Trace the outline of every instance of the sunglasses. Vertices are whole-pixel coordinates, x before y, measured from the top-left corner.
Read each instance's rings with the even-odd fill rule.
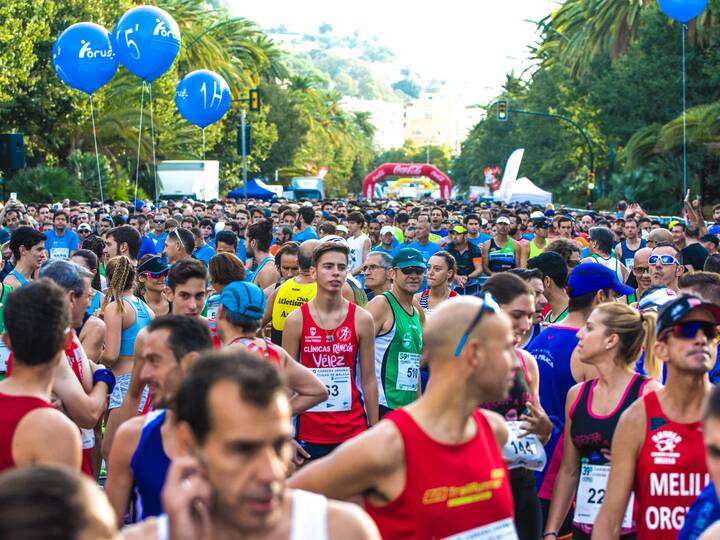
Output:
[[[651,271],[649,267],[644,267],[634,266],[632,271],[636,274],[640,275],[645,274],[649,274]]]
[[[424,275],[425,271],[425,269],[421,267],[410,267],[406,268],[399,268],[400,271],[405,275],[415,275],[420,276]]]
[[[659,261],[662,266],[668,265],[680,265],[679,261],[673,256],[669,255],[651,255],[648,260],[649,265],[657,265]]]
[[[689,322],[680,323],[673,325],[670,330],[671,330],[674,337],[681,339],[693,339],[700,330],[704,333],[708,340],[715,340],[718,335],[717,325],[711,322],[703,321],[687,321]]]
[[[172,230],[169,234],[174,234],[177,239],[180,243],[183,248],[186,252],[189,252],[185,243],[182,238],[179,234],[179,228],[177,227],[173,229]]]
[[[168,270],[163,270],[165,271],[155,272],[146,271],[139,274],[144,277],[155,280],[162,279],[166,278],[168,274]]]
[[[83,229],[78,231],[78,233],[82,235],[89,234],[90,234],[91,231],[85,230]]]
[[[489,292],[485,292],[482,297],[483,303],[479,311],[459,341],[454,354],[455,357],[459,357],[468,339],[470,334],[480,322],[486,312],[497,314],[501,312],[500,306],[497,303],[493,296]]]
[[[165,222],[165,220],[159,219],[155,219],[154,218],[153,223],[160,224],[164,224]]]

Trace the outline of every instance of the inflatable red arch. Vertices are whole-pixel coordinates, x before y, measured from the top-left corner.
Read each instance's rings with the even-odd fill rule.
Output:
[[[451,196],[452,183],[448,176],[442,173],[438,168],[431,164],[411,164],[385,163],[367,175],[363,183],[362,192],[363,196],[368,199],[372,199],[374,191],[375,185],[384,178],[389,176],[406,177],[425,177],[429,178],[439,185],[441,198],[450,200]]]

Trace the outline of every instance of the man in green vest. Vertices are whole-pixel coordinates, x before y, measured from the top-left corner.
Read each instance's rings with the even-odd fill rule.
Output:
[[[424,321],[424,314],[414,305],[414,296],[418,291],[423,281],[426,265],[422,255],[418,250],[411,248],[399,249],[393,259],[393,267],[390,271],[393,282],[392,289],[376,297],[365,307],[372,315],[375,322],[375,360],[380,418],[391,411],[412,403],[420,394],[420,355],[422,347],[422,325]]]

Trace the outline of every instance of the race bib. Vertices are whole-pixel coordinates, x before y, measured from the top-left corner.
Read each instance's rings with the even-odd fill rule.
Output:
[[[323,383],[327,388],[329,396],[327,400],[314,406],[305,412],[344,412],[350,410],[352,402],[351,379],[350,367],[339,367],[337,368],[311,368],[311,370]]]
[[[418,383],[420,359],[420,354],[416,353],[400,352],[398,355],[398,374],[396,386],[396,390],[409,391],[416,392],[418,387]]]
[[[443,540],[516,540],[518,539],[514,523],[510,517],[502,520],[486,525],[447,537]]]
[[[587,525],[593,525],[604,499],[610,470],[610,466],[584,463],[581,467],[576,497],[576,507],[574,517],[574,522]],[[622,529],[628,529],[632,528],[632,517],[634,502],[634,494],[632,492],[623,518]]]
[[[49,255],[51,259],[69,259],[69,249],[66,247],[53,247],[50,251]]]
[[[508,440],[502,450],[502,455],[507,464],[508,469],[525,468],[532,470],[539,471],[543,470],[547,461],[547,458],[544,447],[535,434],[528,434],[522,437],[520,436],[523,422],[517,421],[506,421],[510,431]]]
[[[1,339],[0,341],[0,373],[5,373],[7,370],[7,362],[9,358],[11,352],[9,348],[5,344]]]
[[[93,429],[80,429],[81,435],[82,449],[90,449],[95,447],[95,435]]]
[[[634,262],[634,258],[630,258],[625,260],[625,266],[629,269],[627,270],[632,270]]]

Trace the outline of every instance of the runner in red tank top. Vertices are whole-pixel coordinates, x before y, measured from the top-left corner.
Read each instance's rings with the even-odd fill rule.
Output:
[[[368,424],[375,425],[378,417],[377,384],[375,374],[374,341],[374,325],[371,314],[342,298],[342,288],[346,280],[349,250],[345,244],[325,241],[316,248],[313,255],[313,273],[317,283],[317,296],[290,314],[286,320],[283,335],[283,348],[319,378],[327,388],[329,395],[327,400],[310,409],[298,418],[296,435],[303,448],[314,458],[324,457],[341,443],[364,432]]]
[[[637,400],[620,419],[612,443],[612,460],[607,492],[593,529],[593,539],[602,540],[618,537],[630,493],[634,490],[637,509],[637,540],[674,540],[682,527],[687,509],[708,482],[701,425],[702,405],[711,388],[707,374],[714,364],[717,353],[717,325],[720,321],[720,307],[692,295],[683,295],[664,306],[658,317],[655,356],[667,364],[666,386]]]
[[[219,296],[216,320],[218,333],[224,346],[242,346],[256,353],[263,359],[273,364],[283,372],[291,395],[292,414],[297,415],[328,399],[328,392],[325,386],[310,370],[294,360],[285,350],[267,340],[256,337],[266,305],[266,297],[263,290],[250,282],[233,282],[225,287]]]
[[[5,342],[15,355],[13,375],[0,382],[0,471],[16,466],[42,463],[51,464],[64,464],[79,470],[81,460],[80,435],[74,423],[50,404],[50,395],[53,384],[56,366],[64,361],[63,348],[72,338],[67,300],[63,290],[47,280],[38,280],[21,288],[10,294],[5,304]],[[38,339],[34,332],[29,332],[28,328],[43,329],[43,339]]]
[[[451,539],[516,540],[517,536],[513,522],[513,501],[508,472],[500,452],[508,437],[508,428],[498,413],[477,409],[481,403],[505,399],[513,382],[513,371],[521,367],[513,349],[514,340],[510,323],[489,294],[483,300],[466,296],[449,299],[429,316],[424,332],[424,359],[428,361],[432,375],[424,395],[414,403],[387,415],[377,426],[341,447],[328,457],[301,469],[290,481],[291,486],[342,499],[362,496],[383,537],[390,539]]]

